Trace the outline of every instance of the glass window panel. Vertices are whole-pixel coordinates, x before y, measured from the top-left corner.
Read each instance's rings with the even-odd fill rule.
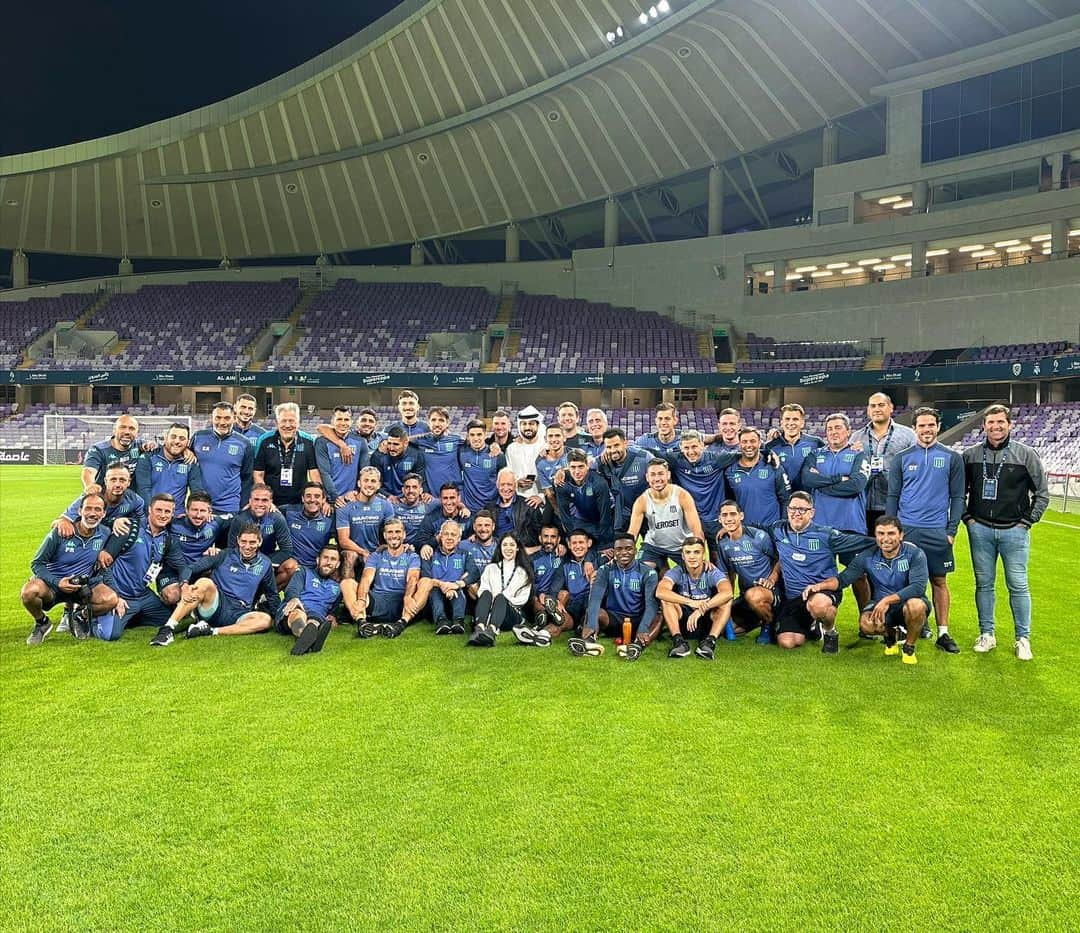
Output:
[[[960,82],[961,101],[960,106],[960,114],[964,115],[987,110],[989,106],[990,92],[990,75],[981,75]]]
[[[1058,92],[1034,98],[1031,103],[1031,138],[1036,139],[1061,133],[1061,122],[1062,92]]]
[[[1016,66],[995,72],[990,77],[990,106],[996,107],[1019,100],[1021,93],[1021,66]]]
[[[1016,144],[1022,141],[1021,130],[1021,105],[1018,101],[1002,106],[996,107],[990,111],[989,145],[992,149]]]
[[[960,103],[960,90],[958,82],[933,89],[932,94],[932,121],[936,123],[942,120],[958,116]]]
[[[1058,54],[1031,62],[1031,97],[1039,97],[1060,90],[1062,86],[1062,56]]]
[[[927,163],[931,161],[931,125],[924,125],[922,135],[922,162]]]
[[[1036,188],[1039,186],[1041,170],[1039,166],[1032,166],[1019,169],[1013,171],[1013,190],[1027,188]]]
[[[931,162],[955,157],[959,150],[959,122],[958,118],[932,123],[931,130]]]
[[[1062,95],[1062,132],[1080,129],[1080,85],[1065,90]]]
[[[984,151],[989,147],[989,132],[990,122],[988,110],[976,113],[960,116],[959,121],[959,154],[964,155]]]
[[[1080,86],[1080,48],[1065,52],[1062,56],[1063,87],[1067,88]]]
[[[931,122],[931,110],[932,92],[928,90],[923,92],[922,99],[922,123],[927,124]]]

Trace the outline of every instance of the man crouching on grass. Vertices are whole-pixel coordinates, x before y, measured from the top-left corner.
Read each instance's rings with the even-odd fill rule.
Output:
[[[186,566],[182,573],[180,602],[152,640],[151,646],[164,647],[172,644],[177,626],[191,615],[194,619],[186,633],[187,638],[214,635],[242,635],[258,633],[269,629],[280,605],[273,567],[269,557],[260,553],[262,535],[257,525],[249,524],[238,528],[235,545]],[[261,598],[265,598],[265,611],[255,610]],[[189,583],[192,577],[205,573],[210,575]]]
[[[302,566],[294,573],[285,591],[285,603],[278,614],[275,623],[276,629],[283,634],[291,634],[296,640],[291,654],[295,656],[320,652],[334,623],[335,612],[342,602],[341,587],[338,577],[341,561],[341,554],[334,546],[328,545],[322,548],[317,556],[315,570]]]

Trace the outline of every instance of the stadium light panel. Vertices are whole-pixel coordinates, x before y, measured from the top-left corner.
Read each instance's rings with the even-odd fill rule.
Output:
[[[798,273],[802,273],[813,272],[819,269],[817,265],[808,266],[798,267],[794,270]]]
[[[606,40],[609,44],[613,44],[615,40],[615,33],[609,30],[605,35]]]
[[[865,269],[858,267],[850,267],[841,270],[841,274],[859,274],[864,273]]]
[[[785,276],[785,281],[792,281],[802,279],[803,275],[796,273],[790,273]]]
[[[971,253],[972,258],[983,258],[993,256],[997,256],[997,251],[993,249],[983,249]]]
[[[1032,250],[1032,244],[1020,244],[1011,246],[1006,249],[1006,253],[1021,253]]]
[[[940,248],[926,251],[925,256],[928,258],[939,256],[948,255],[950,252],[950,250],[945,248]]]
[[[899,202],[904,199],[902,195],[892,195],[880,198],[879,198],[877,203],[880,205],[885,206]]]
[[[622,38],[625,35],[623,27],[620,25],[615,28],[615,33],[618,38]]]
[[[912,254],[901,254],[895,255],[890,257],[890,261],[895,262],[900,262],[905,260],[909,260],[912,258]]]
[[[843,269],[851,265],[849,264],[851,263],[844,261],[840,262],[836,262],[827,264],[825,268],[829,270],[836,270]]]
[[[893,263],[884,263],[873,266],[874,271],[888,271],[896,268],[896,265]]]
[[[1041,234],[1030,237],[1030,241],[1033,243],[1047,242],[1051,240],[1051,234]]]
[[[651,19],[657,19],[659,15],[656,5],[648,7],[648,14]]]
[[[826,270],[819,270],[811,273],[811,278],[819,278],[831,276],[834,274],[832,271]]]
[[[996,242],[992,245],[996,248],[1000,248],[1018,245],[1021,241],[1018,239],[1009,239]]]
[[[968,245],[960,246],[957,252],[964,253],[972,253],[979,250],[983,250],[985,248],[983,244],[970,244]]]
[[[896,203],[892,204],[892,209],[896,210],[912,208],[914,202],[910,199],[906,200],[899,201]]]
[[[668,0],[661,0],[657,5],[658,12],[666,14],[670,11],[670,5]]]
[[[1080,236],[1080,229],[1073,229],[1075,230],[1070,230],[1068,235],[1071,237],[1078,236]]]
[[[875,257],[873,258],[862,259],[857,261],[857,265],[862,266],[871,266],[879,263],[882,261],[881,257]]]
[[[648,14],[645,12],[643,12],[639,15],[638,20],[641,25],[647,25],[649,20]]]
[[[763,274],[765,276],[771,276],[775,275],[774,270],[770,269],[765,271]]]

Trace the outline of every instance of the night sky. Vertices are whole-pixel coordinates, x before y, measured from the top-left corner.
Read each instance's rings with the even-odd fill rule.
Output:
[[[5,5],[3,51],[0,55],[0,156],[48,148],[118,132],[215,102],[285,72],[345,39],[397,5],[396,0],[325,0],[241,2],[194,0],[177,4],[59,0],[55,3],[26,1]]]

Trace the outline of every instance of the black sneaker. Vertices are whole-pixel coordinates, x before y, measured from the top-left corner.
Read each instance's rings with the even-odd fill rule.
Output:
[[[858,637],[861,639],[866,640],[876,641],[878,636],[874,634],[863,631],[861,628],[858,633]],[[886,638],[886,644],[888,644],[887,637]]]
[[[185,633],[185,638],[190,639],[209,636],[214,632],[208,621],[200,620],[190,624]]]
[[[53,629],[53,624],[46,615],[40,621],[35,622],[31,632],[26,641],[26,645],[37,645],[41,644]]]
[[[625,656],[628,661],[635,661],[640,658],[646,647],[635,641],[626,646]]]
[[[536,643],[537,630],[527,624],[521,624],[512,628],[512,633],[518,642],[523,645],[531,646]]]
[[[928,622],[923,625],[920,635],[920,639],[929,639],[933,637],[933,634],[930,626]]]
[[[822,630],[820,624],[817,620],[813,620],[811,624],[807,638],[807,641],[816,642],[820,641],[822,638]]]
[[[712,636],[708,636],[702,640],[693,653],[698,657],[710,661],[714,659],[715,649],[715,640]]]
[[[822,645],[821,652],[827,654],[838,654],[839,639],[838,632],[834,630],[822,633]]]
[[[567,643],[569,651],[577,657],[596,657],[601,656],[604,652],[604,646],[599,643],[595,634],[591,634],[586,637],[573,637],[568,639]]]
[[[896,630],[894,627],[886,626],[884,637],[884,644],[887,649],[892,648],[896,643],[897,639],[896,634]],[[863,634],[860,629],[860,638]]]
[[[680,635],[674,637],[674,643],[668,654],[668,658],[683,658],[691,655],[691,649],[687,641]]]
[[[333,627],[333,623],[328,619],[314,620],[309,617],[309,621],[316,622],[318,629],[316,637],[308,653],[317,653],[321,651],[329,634]]]
[[[935,643],[937,648],[951,654],[956,654],[960,653],[959,647],[955,641],[947,631],[938,637]]]
[[[468,642],[469,645],[477,647],[495,647],[497,633],[493,625],[481,623],[475,627],[473,633]]]
[[[444,618],[436,622],[434,634],[438,636],[443,636],[452,634],[452,626],[450,622]]]
[[[319,627],[317,623],[309,620],[305,625],[301,632],[297,637],[291,652],[291,656],[300,656],[308,653],[318,636],[319,632]]]
[[[150,645],[154,647],[166,647],[171,645],[174,640],[174,630],[168,626],[162,626],[151,640]]]
[[[371,622],[366,619],[362,619],[357,622],[357,637],[366,639],[373,637],[377,634],[380,628],[378,624]]]
[[[460,635],[465,634],[466,629],[462,621],[456,620],[450,624],[450,634],[455,635]]]
[[[390,623],[386,623],[381,626],[380,633],[382,637],[391,639],[400,636],[405,629],[407,624],[404,620],[400,619],[398,621]]]
[[[90,611],[88,606],[82,605],[74,607],[70,615],[70,631],[73,637],[77,640],[85,640],[89,639],[91,635],[90,620]]]

